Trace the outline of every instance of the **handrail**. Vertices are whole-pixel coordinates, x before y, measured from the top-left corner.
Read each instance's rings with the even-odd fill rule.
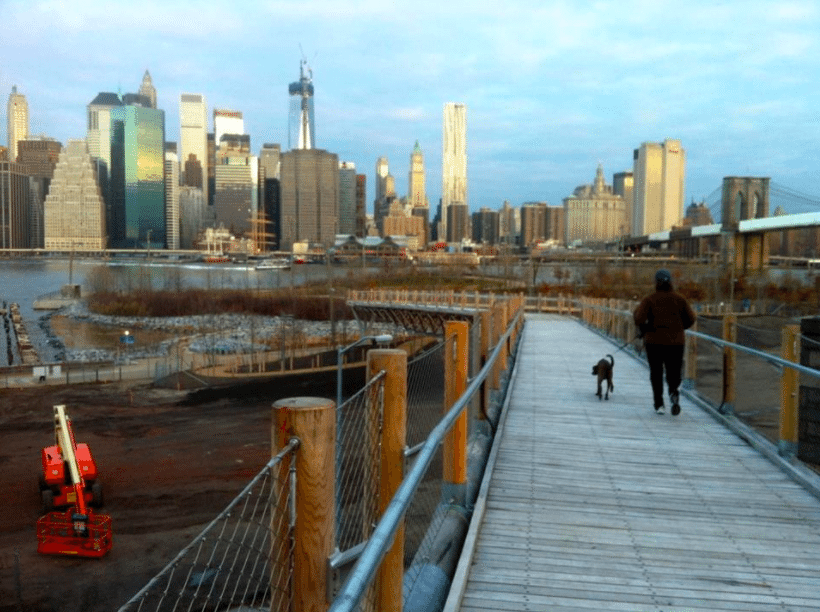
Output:
[[[799,372],[815,378],[820,378],[820,370],[815,369],[783,358],[763,351],[728,341],[718,337],[691,330],[685,330],[685,334],[696,338],[710,342],[718,346],[732,348],[744,353],[746,353],[782,367],[787,367],[792,368]],[[599,304],[587,304],[587,307],[603,311],[607,311],[626,316],[633,314],[627,310],[621,310],[603,305]]]
[[[717,337],[702,333],[690,330],[686,330],[686,334],[712,343],[720,346],[732,348],[757,357],[774,364],[795,369],[800,372],[816,378],[820,378],[820,371],[795,362],[790,361],[778,356],[756,349],[721,339]]]
[[[329,608],[329,612],[352,612],[359,603],[392,542],[399,525],[409,506],[414,494],[445,436],[487,377],[507,340],[517,325],[523,313],[519,312],[497,344],[482,368],[469,384],[465,391],[439,423],[431,432],[421,449],[417,458],[409,472],[402,482],[378,523],[341,591]]]

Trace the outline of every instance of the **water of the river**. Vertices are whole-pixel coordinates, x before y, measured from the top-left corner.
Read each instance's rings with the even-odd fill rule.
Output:
[[[254,264],[215,264],[151,261],[66,259],[12,259],[0,260],[0,308],[17,302],[29,336],[42,361],[47,362],[53,360],[57,350],[49,344],[47,335],[41,324],[50,312],[34,310],[34,302],[45,295],[58,293],[64,284],[80,284],[85,294],[94,283],[100,267],[106,267],[111,274],[108,280],[120,288],[137,288],[149,286],[155,289],[204,288],[222,289],[241,288],[268,288],[298,286],[310,280],[325,278],[329,269],[322,265],[297,265],[288,270],[256,270]],[[4,331],[0,336],[0,366],[7,365],[6,335]],[[330,268],[332,275],[343,275],[345,270]]]

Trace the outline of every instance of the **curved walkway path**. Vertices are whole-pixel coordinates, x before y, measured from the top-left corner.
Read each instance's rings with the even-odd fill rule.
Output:
[[[654,414],[646,366],[572,319],[544,315],[528,317],[507,403],[447,606],[446,611],[663,611],[714,612],[719,610],[770,611],[815,611],[820,609],[820,501],[782,470],[695,403],[682,397],[680,416]],[[614,393],[608,402],[597,399],[591,366],[607,353],[615,355]]]

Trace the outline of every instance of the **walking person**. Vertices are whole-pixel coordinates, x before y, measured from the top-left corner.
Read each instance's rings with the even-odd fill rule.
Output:
[[[671,415],[678,415],[680,411],[679,398],[679,387],[681,382],[685,339],[684,331],[694,324],[696,316],[686,299],[681,295],[673,290],[671,275],[666,269],[656,271],[655,278],[656,286],[654,292],[643,299],[633,314],[634,320],[639,329],[639,334],[643,337],[649,368],[655,410],[657,414],[665,414],[663,391],[664,370],[671,404]]]

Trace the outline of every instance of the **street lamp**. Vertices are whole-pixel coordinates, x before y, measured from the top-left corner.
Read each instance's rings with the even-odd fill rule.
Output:
[[[372,341],[379,345],[385,345],[389,343],[393,340],[393,336],[389,334],[383,334],[372,336],[364,336],[351,344],[346,346],[337,348],[337,386],[336,403],[337,413],[342,401],[342,374],[343,356],[345,352],[368,341]]]

